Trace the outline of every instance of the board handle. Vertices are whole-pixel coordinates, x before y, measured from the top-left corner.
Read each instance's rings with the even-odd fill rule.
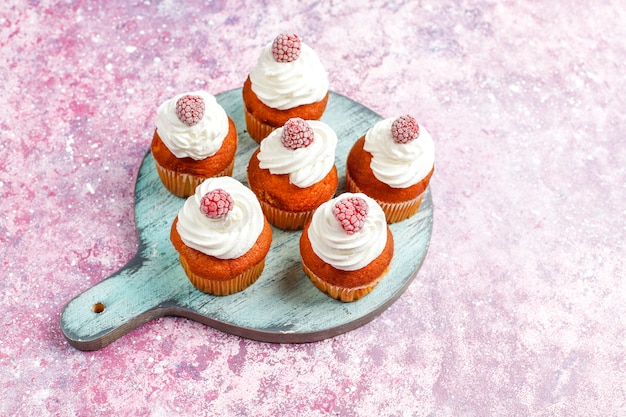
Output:
[[[80,350],[88,351],[101,349],[142,324],[169,314],[178,307],[172,304],[173,294],[189,291],[184,282],[167,282],[163,279],[155,279],[158,275],[169,276],[162,273],[163,265],[144,256],[139,252],[133,259],[112,275],[82,293],[67,303],[60,317],[60,327],[65,337],[72,346]]]

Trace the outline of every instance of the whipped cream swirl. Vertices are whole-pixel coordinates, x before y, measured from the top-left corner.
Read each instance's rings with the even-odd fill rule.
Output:
[[[213,155],[220,149],[229,129],[229,121],[226,112],[217,102],[214,96],[203,90],[189,93],[180,94],[162,103],[157,110],[156,126],[158,135],[171,152],[178,158],[190,157],[196,160],[201,160]],[[180,121],[176,113],[176,104],[179,98],[187,94],[200,96],[204,100],[205,106],[204,117],[196,124],[191,127]]]
[[[300,105],[314,103],[322,100],[328,92],[329,84],[326,71],[314,50],[302,42],[299,58],[291,62],[276,62],[272,54],[272,43],[268,43],[263,49],[256,65],[249,73],[252,90],[263,103],[270,107],[281,110],[290,109]]]
[[[306,147],[293,150],[287,148],[282,144],[281,139],[283,127],[276,129],[261,142],[259,152],[257,156],[260,162],[259,166],[263,169],[269,169],[271,173],[276,175],[288,174],[291,183],[301,188],[306,188],[322,180],[331,170],[335,163],[335,151],[337,143],[337,135],[330,126],[321,121],[307,120],[306,122],[312,129],[314,133],[314,139],[311,144]]]
[[[374,175],[377,179],[394,188],[406,188],[416,184],[426,177],[433,167],[435,156],[434,145],[431,134],[419,123],[419,137],[405,144],[396,143],[393,139],[391,133],[391,126],[395,118],[388,118],[378,122],[366,133],[364,146],[364,150],[372,154],[371,167]]]
[[[380,206],[374,200],[362,193],[345,193],[323,204],[314,213],[308,231],[308,235],[313,250],[317,256],[325,262],[340,270],[353,271],[365,267],[378,257],[383,251],[387,242],[387,224],[385,215]],[[363,227],[357,232],[351,235],[345,232],[333,213],[333,207],[337,201],[351,196],[359,197],[365,200],[368,206],[368,212]]]
[[[178,214],[177,230],[183,242],[188,246],[208,255],[223,259],[233,259],[242,256],[252,248],[264,228],[264,216],[260,204],[252,191],[241,183],[231,177],[217,177],[207,179],[197,187],[194,195],[188,197]],[[200,204],[204,194],[219,188],[230,193],[235,205],[225,217],[217,219],[212,219],[204,215],[200,210]]]

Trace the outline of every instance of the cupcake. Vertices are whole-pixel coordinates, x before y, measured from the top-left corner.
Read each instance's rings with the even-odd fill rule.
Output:
[[[377,123],[353,145],[348,155],[346,169],[346,187],[351,193],[362,192],[376,200],[385,212],[388,222],[393,223],[406,219],[418,212],[424,194],[434,170],[434,143],[429,133],[410,114],[399,117],[385,119]]]
[[[191,283],[199,290],[214,295],[227,295],[241,291],[255,282],[263,271],[266,256],[270,248],[272,237],[271,227],[265,218],[255,195],[245,186],[231,177],[208,178],[196,188],[195,193],[186,200],[173,223],[170,232],[170,239],[175,249],[179,252],[180,262]]]
[[[338,176],[335,164],[335,150],[337,143],[337,135],[330,126],[320,121],[306,121],[300,118],[288,119],[284,126],[272,131],[268,137],[261,142],[259,147],[252,155],[248,165],[248,184],[259,200],[262,208],[269,222],[279,228],[287,230],[301,229],[310,219],[317,207],[334,196],[338,183]]]
[[[249,74],[243,85],[243,99],[245,120],[249,135],[257,142],[261,141],[273,130],[283,125],[289,119],[299,117],[308,120],[317,120],[321,118],[328,100],[328,80],[326,71],[315,52],[294,34],[280,34],[275,40],[264,47],[256,65]]]
[[[376,201],[361,193],[345,193],[319,206],[315,212],[310,223],[305,226],[300,239],[300,248],[303,270],[317,288],[331,297],[344,302],[355,301],[370,293],[380,281],[387,271],[393,257],[394,247],[393,237],[388,225],[383,211]]]
[[[177,95],[161,104],[157,112],[156,128],[151,146],[151,150],[159,176],[164,186],[172,193],[180,197],[187,197],[193,194],[197,186],[204,180],[211,177],[232,175],[237,147],[238,136],[235,124],[212,95],[203,90],[190,93]]]

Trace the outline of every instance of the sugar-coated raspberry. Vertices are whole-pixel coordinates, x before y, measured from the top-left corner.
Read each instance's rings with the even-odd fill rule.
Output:
[[[306,121],[300,118],[292,118],[287,121],[283,127],[281,139],[282,144],[287,148],[293,150],[309,146],[314,141],[314,134],[313,130]]]
[[[202,198],[200,204],[200,210],[203,214],[212,219],[216,219],[221,218],[227,215],[233,207],[234,203],[230,194],[222,189],[216,189],[205,194]]]
[[[205,109],[205,104],[202,97],[193,95],[186,95],[177,100],[176,105],[176,113],[179,119],[188,126],[192,126],[198,123],[203,117]]]
[[[347,234],[353,234],[359,231],[363,227],[368,211],[368,206],[366,201],[359,197],[349,197],[338,200],[333,207],[333,214]]]
[[[403,115],[394,120],[391,127],[391,132],[393,140],[397,143],[405,144],[415,139],[419,136],[419,126],[415,118],[409,115]]]
[[[292,34],[282,33],[275,38],[272,45],[272,54],[275,60],[283,63],[295,61],[299,57],[301,49],[301,42],[299,38],[296,34]]]

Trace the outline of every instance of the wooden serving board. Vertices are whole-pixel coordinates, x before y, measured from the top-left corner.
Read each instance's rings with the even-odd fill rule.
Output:
[[[192,286],[179,263],[178,255],[169,241],[170,226],[185,200],[172,195],[163,187],[155,170],[152,154],[148,151],[139,170],[135,191],[135,218],[139,244],[137,254],[120,270],[76,297],[65,306],[60,319],[61,329],[71,345],[82,350],[98,350],[146,322],[167,315],[186,317],[228,333],[255,340],[277,343],[300,343],[316,341],[335,336],[354,329],[372,320],[394,302],[406,289],[417,273],[425,257],[431,237],[433,213],[431,192],[428,188],[419,212],[411,218],[391,226],[395,244],[395,253],[388,273],[372,293],[354,303],[344,303],[334,300],[317,290],[303,272],[300,264],[299,245],[300,232],[273,229],[273,240],[263,273],[257,282],[242,292],[224,297],[218,297],[202,293]],[[352,144],[382,117],[363,106],[337,93],[331,93],[323,120],[338,133],[339,143],[336,152],[336,164],[341,179],[337,194],[345,191],[345,160]],[[246,134],[240,88],[217,95],[217,99],[238,126],[239,144],[233,177],[247,185],[246,168],[253,151],[259,146]]]

